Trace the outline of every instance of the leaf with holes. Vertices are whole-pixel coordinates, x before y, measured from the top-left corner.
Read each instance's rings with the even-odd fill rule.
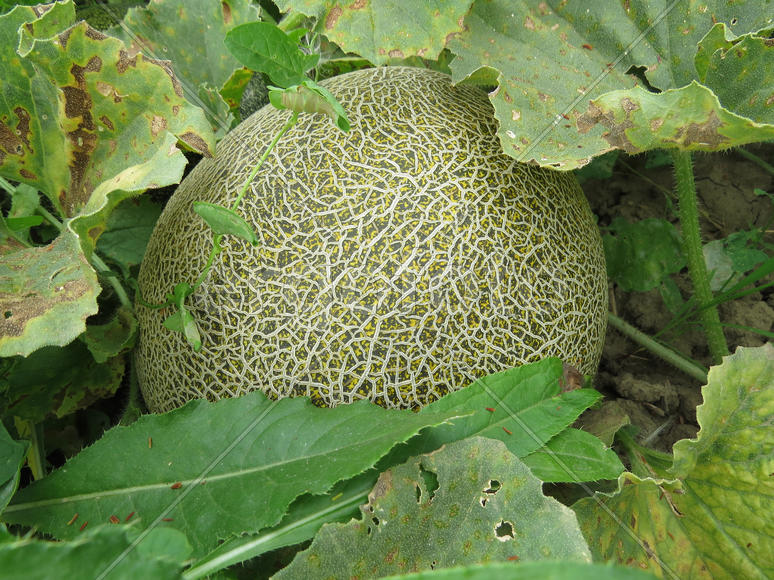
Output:
[[[4,83],[4,96],[0,110],[0,174],[10,179],[31,185],[45,194],[61,218],[74,218],[68,226],[79,235],[84,251],[89,254],[102,231],[108,213],[121,200],[149,188],[179,182],[186,160],[176,146],[178,139],[204,155],[212,155],[214,141],[212,132],[201,110],[186,102],[179,83],[166,62],[149,59],[140,54],[130,55],[122,42],[96,31],[83,22],[70,26],[74,18],[72,2],[68,1],[43,8],[18,7],[0,17],[0,70]]]
[[[278,580],[290,578],[324,578],[378,577],[409,571],[429,570],[490,561],[560,559],[565,561],[590,562],[591,556],[571,510],[552,498],[543,495],[540,482],[518,458],[509,452],[502,442],[480,437],[474,437],[450,444],[435,452],[414,458],[381,474],[365,505],[361,507],[361,519],[344,524],[327,524],[320,530],[309,548],[297,555],[292,563],[275,576]]]
[[[457,412],[422,415],[410,411],[386,410],[364,401],[329,409],[315,408],[307,398],[289,398],[271,402],[261,391],[213,403],[197,400],[164,415],[144,415],[128,427],[115,427],[96,443],[85,449],[62,468],[18,492],[3,514],[4,521],[31,525],[62,540],[77,537],[79,531],[66,524],[76,512],[93,524],[109,522],[112,515],[124,520],[131,512],[142,530],[164,516],[173,519],[167,525],[186,534],[197,556],[203,556],[232,534],[251,533],[278,523],[294,499],[306,493],[323,494],[339,481],[350,478],[373,466],[391,447],[415,435],[421,429],[457,416]]]
[[[705,402],[697,408],[697,419],[701,428],[696,439],[678,441],[674,446],[673,481],[637,477],[629,472],[620,476],[618,492],[581,500],[573,506],[596,558],[642,567],[662,576],[695,579],[770,578],[774,573],[774,414],[774,347],[768,344],[757,348],[739,348],[720,365],[710,368],[708,383],[701,391]]]
[[[447,47],[457,56],[450,64],[455,82],[467,81],[498,86],[490,95],[499,124],[498,134],[506,153],[521,161],[568,170],[585,165],[591,158],[615,148],[640,151],[652,147],[686,147],[709,151],[772,137],[772,107],[765,104],[770,94],[771,45],[765,31],[771,27],[768,11],[753,2],[737,3],[715,0],[698,3],[673,2],[663,3],[635,0],[619,3],[537,3],[526,1],[495,0],[491,2],[476,2],[465,20],[465,31],[450,40]],[[738,54],[718,44],[716,31],[699,54],[699,45],[717,23],[724,23],[745,39],[728,42],[750,50]],[[647,132],[661,133],[657,138],[648,138]],[[689,87],[694,80],[706,86]],[[647,92],[650,88],[665,92],[658,94]],[[752,105],[741,102],[754,96]]]
[[[158,59],[170,60],[176,76],[191,94],[197,95],[212,127],[220,135],[225,134],[232,122],[229,113],[229,107],[220,93],[236,70],[242,67],[223,44],[226,34],[237,25],[258,20],[258,9],[247,0],[230,0],[219,2],[208,0],[161,0],[150,3],[146,6],[130,9],[120,26],[113,28],[108,32],[124,41],[132,54],[141,52]]]
[[[290,10],[317,18],[323,25],[323,33],[346,52],[354,52],[366,58],[376,65],[386,64],[390,61],[412,56],[420,56],[431,60],[436,59],[451,37],[464,31],[463,21],[473,0],[450,0],[415,3],[409,7],[400,0],[376,2],[323,2],[312,0],[281,0],[276,3],[283,12]]]
[[[85,318],[96,313],[98,309],[96,298],[100,291],[96,275],[86,260],[76,236],[70,232],[65,232],[49,245],[44,247],[24,248],[4,256],[0,266],[0,356],[28,355],[39,348],[48,345],[65,346],[85,330]]]

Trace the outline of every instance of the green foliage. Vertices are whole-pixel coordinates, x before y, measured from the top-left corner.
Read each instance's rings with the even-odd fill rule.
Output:
[[[5,509],[11,498],[15,492],[19,483],[20,469],[24,460],[27,448],[27,444],[13,440],[1,422],[0,423],[0,512]]]
[[[674,448],[674,464],[670,471],[671,480],[642,477],[629,473],[620,475],[618,492],[581,500],[573,505],[595,558],[649,569],[660,575],[684,578],[768,578],[774,573],[774,521],[771,517],[771,507],[774,503],[774,426],[770,420],[774,411],[774,347],[767,345],[757,348],[740,348],[720,365],[711,369],[708,384],[701,390],[705,402],[697,408],[697,418],[701,428],[697,439],[677,441]]]
[[[609,277],[625,291],[647,291],[661,285],[669,275],[680,271],[685,265],[685,259],[681,249],[680,237],[673,225],[666,220],[650,218],[632,224],[621,218],[616,218],[608,228],[611,233],[603,236],[603,240]]]
[[[12,414],[17,417],[38,422],[51,415],[61,417],[114,394],[121,383],[126,364],[122,357],[115,357],[102,364],[97,363],[86,345],[87,341],[76,340],[63,347],[48,346],[37,350],[25,358],[19,357],[8,359],[10,368],[4,373],[0,385],[0,417],[7,417]],[[109,345],[103,345],[98,349],[103,352]]]
[[[507,563],[496,562],[490,564],[450,568],[439,570],[392,576],[384,580],[395,580],[399,578],[406,580],[490,580],[494,578],[498,580],[646,580],[655,578],[655,576],[642,571],[607,565],[581,563],[577,562],[543,561],[532,561],[515,564],[511,562]]]
[[[160,525],[183,531],[199,557],[217,546],[217,540],[243,532],[253,532],[279,522],[291,502],[302,493],[323,493],[339,480],[354,476],[370,467],[394,445],[416,434],[419,430],[456,416],[455,412],[427,414],[384,410],[365,401],[333,409],[314,408],[307,399],[268,400],[260,391],[242,398],[224,400],[211,404],[198,400],[165,415],[145,415],[129,427],[114,427],[101,440],[79,454],[61,470],[19,492],[3,515],[6,521],[31,525],[65,540],[79,537],[79,529],[67,524],[75,513],[94,524],[109,522],[112,515],[123,521],[134,511],[142,530]],[[119,460],[114,453],[117,449],[123,450]]]
[[[247,241],[252,244],[257,244],[257,237],[252,227],[240,216],[234,211],[216,204],[204,202],[193,202],[193,210],[202,217],[215,234],[222,235],[233,235]]]
[[[16,538],[0,543],[0,565],[4,578],[18,580],[36,579],[97,577],[101,574],[109,572],[109,578],[130,580],[138,578],[169,579],[181,578],[179,573],[190,549],[184,536],[174,530],[159,528],[152,530],[135,549],[136,531],[129,527],[105,525],[97,527],[93,525],[72,542],[58,542],[44,541],[27,538]]]
[[[409,444],[409,449],[402,451],[413,454],[430,451],[443,445],[469,437],[478,435],[501,440],[513,454],[522,459],[542,481],[573,482],[616,478],[624,469],[616,455],[593,436],[569,427],[580,414],[600,399],[598,391],[584,389],[561,392],[560,386],[563,374],[562,363],[557,359],[546,359],[540,362],[487,376],[465,388],[449,394],[423,408],[419,414],[463,409],[472,413],[452,423],[429,429]]]
[[[774,137],[769,78],[773,48],[767,13],[754,3],[671,3],[669,12],[651,2],[539,5],[527,2],[460,2],[405,8],[404,4],[282,0],[279,7],[315,17],[287,34],[256,20],[258,11],[248,0],[160,0],[132,11],[107,37],[80,22],[70,0],[40,10],[0,1],[0,69],[4,97],[0,107],[0,177],[7,192],[0,221],[0,357],[0,416],[40,422],[84,408],[119,388],[137,329],[131,309],[109,303],[94,320],[100,288],[94,266],[100,253],[128,279],[141,260],[160,206],[134,197],[146,189],[179,182],[186,162],[177,145],[208,155],[229,124],[250,75],[226,49],[241,53],[255,70],[275,71],[274,104],[299,112],[323,112],[345,130],[346,116],[308,76],[314,66],[347,66],[344,52],[353,52],[377,64],[442,54],[456,80],[489,85],[504,149],[515,158],[569,170],[610,149],[637,152],[659,147],[714,150]],[[565,562],[500,562],[401,576],[408,578],[648,578],[645,572],[569,561],[589,557],[572,513],[541,494],[538,481],[580,482],[619,476],[617,492],[579,501],[574,507],[594,558],[687,578],[761,578],[774,575],[772,391],[774,348],[742,349],[711,370],[699,414],[699,437],[676,444],[672,472],[621,474],[622,463],[601,441],[570,425],[600,396],[587,389],[563,392],[559,361],[548,361],[490,376],[415,413],[385,411],[363,403],[331,410],[315,409],[303,399],[270,402],[260,394],[213,404],[198,401],[168,415],[143,417],[131,426],[116,428],[53,474],[17,493],[27,442],[15,440],[0,423],[0,508],[4,521],[29,525],[62,541],[15,536],[0,525],[0,567],[5,578],[93,577],[110,568],[110,578],[177,578],[193,555],[187,578],[203,577],[250,557],[318,537],[284,574],[290,576],[315,554],[335,571],[358,566],[398,570],[386,546],[397,547],[405,560],[422,564],[521,558],[567,555]],[[608,236],[611,277],[622,287],[642,290],[665,282],[678,263],[674,230],[662,223],[614,224],[615,240]],[[742,295],[774,269],[772,259],[740,280],[740,276],[765,258],[754,232],[739,232],[704,248],[714,258],[717,301]],[[170,325],[196,341],[196,322],[183,304],[192,287],[183,281],[172,293]],[[342,59],[320,63],[316,51],[321,33],[338,45],[326,53]],[[507,519],[519,541],[494,536]],[[215,209],[215,234],[236,233],[219,219]],[[98,267],[102,283],[120,279]],[[599,162],[597,179],[613,166]],[[303,35],[312,54],[297,49]],[[352,539],[343,552],[333,540]],[[467,553],[461,535],[472,537]]]
[[[539,481],[519,459],[508,451],[502,442],[480,437],[473,437],[444,446],[436,452],[414,458],[381,474],[367,504],[361,507],[362,517],[347,524],[330,524],[323,526],[310,547],[296,556],[295,560],[275,578],[379,577],[406,571],[418,571],[515,558],[525,561],[547,559],[590,562],[591,557],[571,510],[542,494]]]

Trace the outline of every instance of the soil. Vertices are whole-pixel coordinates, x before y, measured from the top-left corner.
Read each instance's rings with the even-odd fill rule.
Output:
[[[634,343],[613,328],[608,328],[603,358],[594,385],[606,395],[606,401],[596,418],[602,415],[607,423],[623,424],[630,422],[639,428],[638,438],[650,447],[670,452],[674,442],[683,438],[694,438],[697,432],[696,408],[702,401],[701,384]],[[768,197],[754,194],[756,189],[774,193],[774,176],[737,153],[694,156],[694,170],[701,215],[700,224],[704,242],[724,238],[736,232],[759,228],[764,232],[763,245],[774,243],[774,205]],[[603,230],[615,217],[623,217],[632,222],[653,217],[667,219],[679,228],[671,165],[649,168],[647,156],[620,156],[609,178],[583,181],[583,188]],[[610,303],[612,312],[652,337],[673,319],[658,290],[628,293],[611,284]],[[722,305],[720,309],[721,323],[757,328],[770,332],[774,329],[774,289],[770,288]],[[701,328],[694,320],[663,337],[669,345],[708,368],[711,362]],[[731,353],[739,346],[761,346],[767,339],[758,333],[725,327],[726,338]],[[688,273],[684,269],[673,277],[685,300],[691,295]],[[774,163],[774,144],[747,148],[769,163]]]

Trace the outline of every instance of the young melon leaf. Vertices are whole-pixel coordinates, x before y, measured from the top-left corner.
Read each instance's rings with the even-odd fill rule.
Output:
[[[675,2],[656,4],[642,0],[613,4],[562,3],[549,7],[528,1],[476,2],[465,18],[465,30],[449,40],[448,47],[457,57],[450,64],[455,82],[467,81],[500,85],[489,94],[499,123],[498,135],[506,153],[521,161],[567,170],[585,165],[591,158],[617,147],[637,152],[653,147],[685,147],[711,151],[769,138],[772,133],[771,106],[764,115],[765,99],[758,96],[751,105],[741,101],[770,91],[766,76],[771,67],[772,48],[761,30],[770,29],[769,14],[754,3],[730,4],[722,0],[711,0],[697,4]],[[695,64],[697,46],[718,22],[732,25],[737,35],[750,34],[755,48],[730,58],[719,49],[708,49],[718,73],[708,73],[709,65]],[[663,93],[655,95],[635,86],[643,82],[629,70],[643,69],[645,82]],[[660,138],[649,138],[649,130],[659,133]],[[689,87],[694,80],[707,86]]]
[[[77,238],[73,233],[66,231],[46,247],[23,247],[17,251],[4,255],[0,267],[0,356],[28,355],[43,346],[52,345],[62,346],[68,344],[84,331],[86,318],[96,313],[98,309],[96,298],[100,291],[95,272],[88,263]]]
[[[656,576],[640,570],[620,566],[560,561],[532,561],[530,562],[519,562],[517,566],[512,562],[503,563],[499,562],[406,574],[386,577],[382,580],[547,580],[655,580]]]
[[[168,329],[174,332],[179,332],[183,334],[187,341],[196,352],[200,351],[202,344],[201,337],[195,319],[191,313],[187,310],[184,305],[178,305],[178,310],[169,316],[163,321],[163,325]]]
[[[0,175],[30,185],[44,193],[61,217],[74,218],[68,226],[77,234],[84,250],[88,254],[102,231],[109,211],[121,200],[151,187],[158,187],[179,181],[186,160],[175,145],[178,139],[204,155],[212,155],[214,139],[202,111],[187,102],[168,64],[128,53],[122,42],[96,31],[83,22],[65,29],[73,19],[59,19],[58,27],[38,25],[38,9],[19,7],[0,17],[0,71],[5,82],[4,98],[0,107],[0,132],[13,136],[1,144]],[[72,1],[60,3],[72,12]]]
[[[0,423],[0,515],[5,508],[18,487],[20,475],[20,470],[24,462],[28,446],[26,442],[15,441],[8,433],[1,421]]]
[[[702,388],[704,403],[697,408],[697,418],[701,428],[696,439],[679,441],[674,446],[673,481],[638,477],[629,473],[620,475],[618,492],[581,500],[573,506],[596,557],[652,570],[658,575],[682,578],[767,578],[774,574],[774,425],[771,420],[774,404],[774,346],[768,344],[757,348],[739,348],[720,365],[710,368],[707,385]]]
[[[20,491],[2,516],[6,521],[32,525],[61,539],[78,537],[78,528],[66,524],[77,511],[80,521],[107,522],[113,514],[123,520],[131,511],[141,530],[161,524],[161,518],[172,518],[162,525],[178,529],[187,535],[197,556],[203,556],[232,534],[251,533],[278,523],[293,500],[304,493],[319,494],[328,490],[338,481],[355,476],[369,468],[394,445],[415,435],[420,429],[453,418],[458,412],[418,414],[410,411],[388,411],[365,401],[329,409],[316,408],[305,397],[271,401],[259,391],[241,397],[210,403],[198,400],[164,415],[144,415],[130,426],[112,428],[103,438],[69,461],[64,468]],[[122,449],[121,459],[116,459],[115,449]]]
[[[487,376],[424,407],[419,413],[455,410],[470,415],[425,431],[406,446],[396,449],[390,458],[392,464],[414,454],[432,451],[446,444],[476,435],[499,439],[518,457],[532,465],[535,475],[544,481],[584,481],[616,478],[624,469],[616,455],[593,436],[568,428],[582,413],[600,399],[601,395],[595,390],[581,389],[562,393],[560,387],[563,374],[563,364],[559,359],[551,358]],[[542,456],[530,457],[538,451],[556,459],[548,460]]]
[[[254,245],[258,243],[257,237],[252,227],[238,214],[233,210],[214,203],[202,202],[193,202],[193,208],[196,213],[203,218],[216,235],[233,235],[245,240]]]
[[[258,21],[239,25],[227,33],[225,40],[225,46],[243,65],[252,70],[265,73],[273,83],[283,88],[300,84],[307,79],[305,73],[316,66],[319,60],[319,54],[305,54],[298,46],[299,38],[307,31],[298,29],[290,36],[272,23]]]
[[[472,4],[472,0],[446,0],[440,9],[437,3],[413,3],[408,10],[406,3],[397,1],[361,3],[333,2],[311,2],[304,0],[278,0],[277,4],[282,12],[292,11],[311,16],[324,23],[323,33],[345,51],[360,55],[377,65],[387,64],[395,60],[417,55],[432,60],[436,59],[452,37],[464,31],[463,21]]]
[[[135,550],[131,546],[138,533],[126,526],[100,525],[95,522],[88,522],[86,528],[71,542],[43,541],[26,537],[10,539],[0,543],[0,565],[4,578],[17,579],[47,580],[51,578],[96,578],[109,571],[107,578],[119,580],[129,580],[138,578],[169,579],[178,579],[187,555],[185,550],[186,538],[178,531],[167,529],[154,529]],[[85,521],[80,516],[71,525],[78,530]]]
[[[229,113],[229,106],[219,92],[241,66],[224,45],[226,34],[237,25],[258,20],[258,9],[248,0],[231,0],[227,2],[213,2],[209,0],[162,0],[129,10],[121,26],[111,29],[110,34],[123,40],[132,54],[142,52],[155,58],[171,60],[176,75],[185,86],[199,97],[200,103],[213,129],[221,136],[227,131],[232,122]]]
[[[491,561],[559,559],[564,561],[591,562],[591,556],[572,511],[555,500],[542,495],[541,483],[518,458],[510,453],[502,442],[482,437],[473,437],[452,443],[433,453],[414,458],[381,474],[365,506],[361,507],[361,519],[345,524],[327,524],[320,530],[309,548],[297,555],[293,562],[274,577],[280,580],[291,578],[324,578],[379,577],[411,570],[418,571]]]
[[[275,87],[269,87],[269,100],[274,107],[281,110],[289,109],[295,112],[320,113],[327,115],[337,126],[341,131],[348,132],[350,127],[346,112],[331,93],[324,88],[307,79],[302,84],[284,89],[279,89]]]

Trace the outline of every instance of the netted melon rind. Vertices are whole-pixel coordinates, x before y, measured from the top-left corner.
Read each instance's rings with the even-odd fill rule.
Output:
[[[260,388],[272,396],[309,395],[319,404],[334,405],[366,397],[386,407],[418,407],[491,372],[554,355],[593,374],[601,356],[607,306],[606,273],[600,237],[587,203],[573,175],[521,164],[502,154],[488,97],[476,87],[452,87],[448,76],[418,68],[390,67],[349,73],[323,82],[349,113],[351,132],[342,133],[323,115],[306,115],[278,144],[253,183],[239,211],[257,227],[258,248],[230,237],[206,281],[189,300],[202,334],[203,348],[197,353],[161,324],[168,312],[137,307],[141,330],[136,360],[142,392],[151,411],[167,411],[193,398],[235,396]],[[194,280],[204,265],[211,242],[210,233],[190,207],[195,199],[230,205],[252,167],[290,114],[265,107],[246,120],[220,143],[216,159],[202,161],[181,184],[163,213],[148,246],[139,281],[146,300],[160,302],[177,282]]]

